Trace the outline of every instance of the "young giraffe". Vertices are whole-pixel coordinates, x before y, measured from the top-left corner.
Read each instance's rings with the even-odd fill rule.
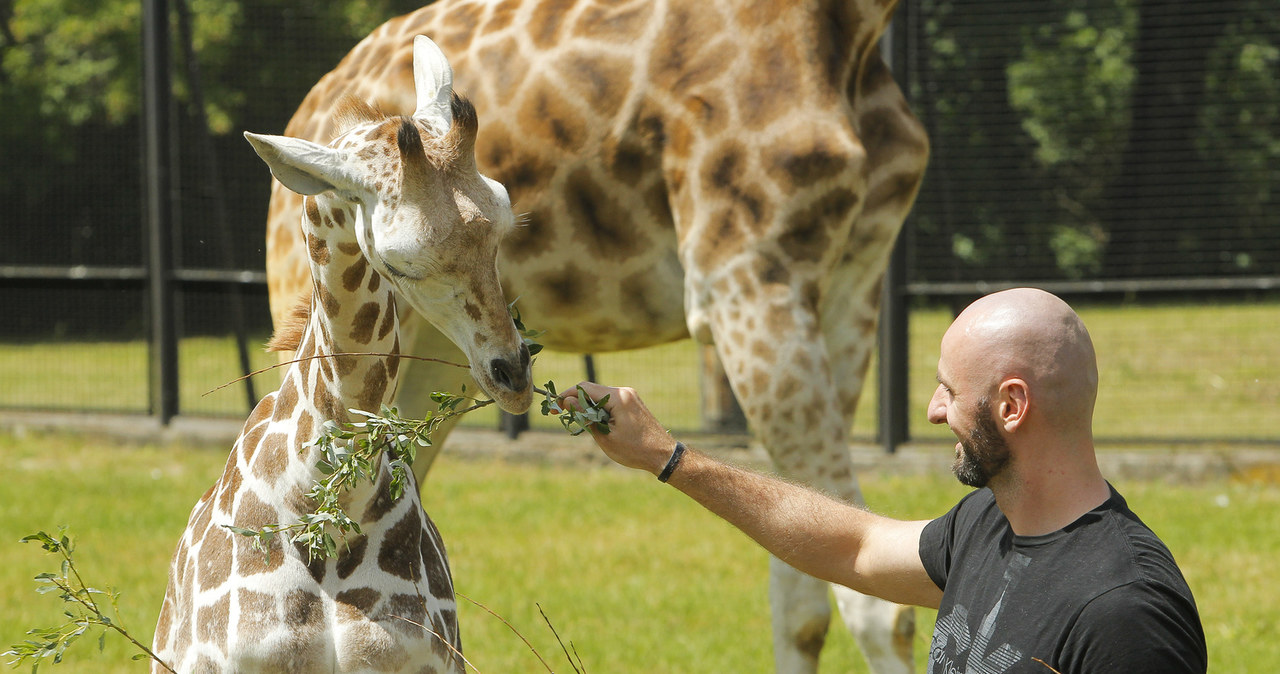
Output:
[[[156,631],[155,652],[181,672],[462,672],[453,587],[442,539],[422,507],[415,482],[397,502],[389,498],[389,460],[381,458],[378,484],[356,485],[341,502],[363,532],[341,544],[336,558],[310,562],[306,552],[275,537],[266,556],[226,526],[257,529],[272,523],[290,524],[315,505],[304,495],[319,478],[317,449],[307,446],[327,420],[344,421],[349,408],[375,411],[395,393],[401,358],[396,296],[452,338],[468,356],[476,382],[505,409],[521,412],[530,406],[529,355],[509,316],[495,266],[499,238],[515,225],[505,189],[478,173],[472,152],[477,123],[473,106],[452,93],[450,66],[434,43],[422,36],[413,43],[418,99],[412,117],[387,117],[355,99],[344,102],[345,116],[357,123],[327,146],[292,138],[245,134],[282,184],[307,196],[301,222],[314,282],[293,335],[276,335],[301,357],[320,356],[291,365],[279,390],[265,397],[252,413],[232,451],[223,475],[195,506],[173,559],[168,587]],[[355,352],[386,353],[377,357],[331,356]]]
[[[541,341],[556,351],[597,352],[646,346],[690,336],[715,346],[756,437],[768,450],[779,472],[854,502],[862,501],[846,440],[874,343],[883,269],[924,171],[928,148],[924,130],[909,110],[878,51],[878,39],[894,10],[895,0],[496,0],[442,0],[377,28],[312,89],[288,125],[291,136],[322,138],[332,131],[332,102],[348,90],[392,110],[408,109],[408,36],[431,34],[459,67],[460,78],[487,121],[476,151],[481,166],[508,186],[518,211],[529,213],[527,225],[505,240],[500,255],[503,278],[529,324],[547,331]],[[826,587],[774,560],[771,573],[776,668],[781,672],[814,672],[831,613]],[[842,615],[876,672],[910,672],[913,612],[835,588]],[[289,223],[300,208],[298,198],[276,187],[268,221],[267,266],[273,313],[279,320],[293,294],[306,284],[305,246]],[[413,363],[414,371],[397,399],[406,404],[465,383],[458,372]],[[411,353],[445,356],[453,349],[447,340],[415,320]]]

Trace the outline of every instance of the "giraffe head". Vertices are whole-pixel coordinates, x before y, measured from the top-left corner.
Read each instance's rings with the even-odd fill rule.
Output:
[[[244,134],[283,186],[304,196],[329,192],[353,217],[337,219],[336,227],[352,227],[362,255],[410,306],[449,338],[467,355],[475,381],[505,410],[522,413],[531,404],[530,356],[510,317],[499,280],[496,262],[499,240],[515,226],[509,198],[503,186],[479,173],[473,156],[477,122],[472,104],[452,92],[452,70],[442,51],[424,35],[414,41],[414,77],[418,107],[411,117],[385,117],[361,102],[348,103],[348,114],[358,122],[325,146],[298,138]]]

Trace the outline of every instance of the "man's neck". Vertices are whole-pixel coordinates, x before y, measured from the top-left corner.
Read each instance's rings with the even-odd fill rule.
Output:
[[[1037,463],[1033,460],[1017,462],[992,481],[990,485],[998,505],[1008,520],[1015,534],[1022,536],[1044,535],[1062,529],[1110,498],[1110,488],[1099,470],[1091,447],[1069,453],[1046,453],[1038,465],[1021,465]]]

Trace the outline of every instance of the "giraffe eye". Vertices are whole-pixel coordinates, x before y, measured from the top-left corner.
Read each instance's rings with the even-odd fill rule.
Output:
[[[386,269],[390,275],[397,278],[412,279],[412,277],[391,264],[384,261]]]

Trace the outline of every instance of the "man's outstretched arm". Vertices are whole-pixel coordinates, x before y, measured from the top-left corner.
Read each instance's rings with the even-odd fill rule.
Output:
[[[720,462],[689,447],[668,476],[668,483],[747,534],[776,557],[809,575],[899,603],[937,607],[942,593],[926,573],[919,556],[920,533],[926,522],[906,522],[883,517],[843,503],[805,487]],[[622,465],[660,475],[669,464],[676,443],[630,388],[615,389],[584,382],[581,387],[594,401],[609,395],[610,434],[593,433],[594,440],[610,458]],[[577,405],[576,389],[563,396],[565,405]]]

